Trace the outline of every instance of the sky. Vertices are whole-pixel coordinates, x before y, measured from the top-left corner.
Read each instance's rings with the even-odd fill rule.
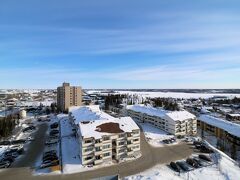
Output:
[[[199,1],[191,0],[106,0],[23,0],[8,0],[0,2],[0,89],[17,88],[24,89],[55,88],[65,81],[75,85],[80,85],[84,88],[113,88],[120,89],[129,88],[172,89],[183,88],[240,88],[240,0],[203,0]]]

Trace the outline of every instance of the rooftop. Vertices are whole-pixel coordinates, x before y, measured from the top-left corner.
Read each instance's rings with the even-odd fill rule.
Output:
[[[83,121],[88,121],[101,120],[105,120],[112,119],[113,117],[106,113],[100,110],[100,109],[98,105],[93,105],[89,106],[80,106],[70,107],[69,109],[69,113],[74,117],[76,125]]]
[[[240,125],[234,123],[218,118],[208,115],[202,115],[197,119],[199,120],[206,123],[224,130],[231,134],[235,136],[240,137]]]
[[[163,109],[157,108],[153,108],[152,106],[138,105],[129,105],[131,106],[127,106],[127,110],[128,109],[138,112],[147,114],[151,116],[156,116],[161,118],[165,118],[166,117],[170,118],[175,121],[183,121],[187,119],[197,118],[196,117],[196,116],[192,114],[187,111],[184,110],[180,111],[168,111]]]
[[[131,132],[134,130],[139,130],[139,128],[135,122],[129,117],[124,117],[120,118],[113,118],[109,120],[100,120],[84,122],[80,122],[79,125],[80,129],[80,133],[83,138],[92,138],[99,139],[103,136],[108,135],[117,134],[125,132]]]

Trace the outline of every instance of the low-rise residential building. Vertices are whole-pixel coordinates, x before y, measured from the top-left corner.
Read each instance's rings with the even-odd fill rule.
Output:
[[[99,109],[99,106],[86,106],[84,107],[73,107],[69,109],[69,117],[71,122],[75,125],[77,129],[77,133],[79,140],[81,148],[81,156],[83,165],[97,165],[106,162],[116,161],[117,162],[122,159],[129,157],[135,157],[140,155],[140,130],[136,123],[132,119],[131,117],[127,117],[115,118],[107,114]]]
[[[167,111],[162,109],[154,108],[150,106],[138,105],[131,105],[126,107],[127,113],[128,115],[134,119],[135,119],[139,120],[143,122],[147,122],[169,133],[177,136],[180,135],[195,135],[197,132],[197,121],[196,116],[184,110],[178,111]]]
[[[240,125],[238,124],[233,123],[226,120],[215,117],[208,115],[200,115],[202,116],[198,117],[198,127],[200,130],[212,135],[221,141],[224,141],[224,144],[229,144],[230,146],[234,145],[238,148],[236,149],[240,149]]]
[[[226,118],[228,121],[239,122],[240,122],[240,114],[238,113],[234,113],[236,114],[228,114],[227,113]]]

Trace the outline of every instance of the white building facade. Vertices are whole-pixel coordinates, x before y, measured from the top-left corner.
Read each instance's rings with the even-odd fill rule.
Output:
[[[136,119],[142,122],[147,122],[155,126],[160,129],[177,136],[179,135],[183,136],[188,135],[195,135],[197,132],[197,120],[196,116],[184,110],[182,111],[168,111],[161,109],[154,108],[149,106],[139,105],[133,105],[131,106],[127,106],[126,109],[128,115],[134,119]]]
[[[129,117],[115,118],[99,110],[99,106],[90,106],[86,107],[80,107],[70,108],[70,114],[69,112],[70,119],[75,125],[78,129],[78,136],[81,148],[80,154],[82,159],[82,165],[97,165],[101,164],[105,162],[118,162],[125,158],[132,157],[136,157],[141,154],[140,147],[140,130],[136,123]]]

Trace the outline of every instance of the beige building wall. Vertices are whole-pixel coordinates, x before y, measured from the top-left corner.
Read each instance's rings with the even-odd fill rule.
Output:
[[[62,86],[57,88],[57,105],[59,109],[59,110],[64,111],[68,111],[69,107],[74,106],[81,106],[82,104],[82,88],[80,87],[70,86],[70,84],[68,83],[63,83],[63,85]]]
[[[83,139],[80,136],[81,152],[82,164],[85,165],[91,165],[89,164],[97,165],[105,162],[114,161],[112,160],[118,161],[123,158],[134,156],[136,156],[140,154],[140,130],[138,129],[134,130],[130,133],[125,133],[127,132],[113,135],[105,136],[104,136],[100,139],[89,138]]]

